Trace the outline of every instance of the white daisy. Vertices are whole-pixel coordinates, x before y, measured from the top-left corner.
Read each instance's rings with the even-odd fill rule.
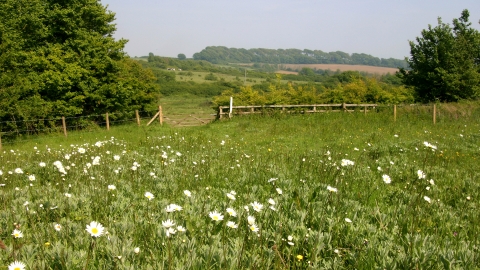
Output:
[[[15,261],[8,266],[8,270],[24,270],[26,266],[25,265],[24,263],[17,261]]]
[[[153,194],[149,192],[145,192],[144,196],[149,200],[150,200],[154,199],[154,195]]]
[[[391,182],[391,178],[387,175],[386,174],[382,175],[382,177],[383,181],[387,184],[390,184]]]
[[[95,221],[93,221],[88,225],[86,226],[86,230],[94,237],[98,237],[102,235],[104,231],[104,227],[99,223]]]
[[[209,215],[212,220],[216,221],[220,221],[224,219],[224,216],[219,213],[216,211],[212,212],[210,212]]]
[[[263,208],[263,205],[255,201],[252,203],[251,204],[251,205],[256,212],[260,212]]]

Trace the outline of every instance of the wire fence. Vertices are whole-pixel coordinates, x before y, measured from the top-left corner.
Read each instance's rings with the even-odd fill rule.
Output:
[[[58,117],[38,119],[0,121],[0,150],[3,145],[35,140],[40,140],[44,134],[57,136],[62,133],[66,136],[71,131],[95,132],[101,129],[107,129],[111,126],[129,125],[133,124],[142,125],[148,125],[155,122],[162,124],[164,122],[173,127],[197,126],[207,124],[219,117],[228,115],[232,116],[228,106],[220,107],[218,114],[164,114],[160,105],[158,110],[111,113],[72,117]],[[424,105],[419,104],[397,105],[355,104],[330,104],[331,108],[340,106],[341,110],[323,109],[329,104],[315,105],[276,105],[269,109],[264,106],[233,106],[233,115],[240,115],[252,113],[260,113],[265,110],[283,110],[287,107],[295,107],[296,112],[305,113],[342,111],[352,113],[357,112],[366,114],[380,112],[392,115],[392,121],[397,121],[397,118],[433,121],[433,125],[438,121],[452,120],[456,121],[472,117],[479,118],[480,111],[479,106],[475,105],[430,104]]]
[[[162,125],[165,123],[173,127],[182,127],[203,125],[212,121],[216,118],[216,114],[170,114],[164,115],[160,105],[157,110],[125,112],[69,117],[58,117],[39,119],[16,120],[0,121],[0,149],[7,144],[20,143],[26,141],[39,140],[43,137],[50,135],[58,136],[63,133],[64,136],[68,136],[68,133],[75,131],[88,132],[95,132],[101,129],[105,129],[109,130],[110,126],[133,125],[143,126],[158,123]]]

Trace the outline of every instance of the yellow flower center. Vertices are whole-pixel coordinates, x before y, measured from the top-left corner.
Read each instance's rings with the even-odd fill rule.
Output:
[[[93,234],[97,234],[98,233],[98,229],[97,228],[93,228],[92,231]]]
[[[15,267],[14,270],[21,270],[21,268],[19,267]]]

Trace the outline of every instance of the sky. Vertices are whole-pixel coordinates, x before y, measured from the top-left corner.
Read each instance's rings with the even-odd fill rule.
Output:
[[[327,52],[341,51],[347,53],[363,53],[382,58],[404,59],[410,55],[409,41],[414,41],[428,25],[436,26],[438,17],[444,22],[451,24],[452,20],[460,17],[462,10],[469,9],[472,28],[480,30],[480,0],[376,0],[254,0],[245,0],[241,1],[225,0],[101,0],[102,4],[117,15],[114,23],[118,27],[113,37],[128,39],[125,50],[131,57],[148,55],[150,52],[160,56],[175,57],[182,53],[190,58],[208,46],[223,46],[231,48],[303,49],[316,50]]]

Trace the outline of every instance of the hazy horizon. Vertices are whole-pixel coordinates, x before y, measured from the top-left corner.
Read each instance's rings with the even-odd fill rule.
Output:
[[[326,52],[342,51],[349,54],[356,53],[363,53],[382,58],[404,59],[410,55],[409,40],[414,41],[429,24],[433,27],[437,25],[437,18],[441,17],[443,22],[451,24],[452,20],[460,17],[462,10],[468,9],[470,13],[470,21],[475,29],[480,29],[480,1],[466,0],[440,2],[431,0],[418,1],[408,0],[401,2],[384,2],[369,0],[356,0],[331,1],[317,0],[281,1],[275,0],[254,1],[250,0],[235,2],[216,0],[206,0],[202,1],[184,0],[165,2],[146,0],[129,1],[125,0],[101,0],[102,5],[108,5],[107,9],[115,13],[117,30],[113,37],[129,39],[124,49],[131,57],[148,55],[150,52],[156,55],[174,57],[181,53],[190,58],[208,46],[224,46],[230,48],[300,49],[319,50]]]

